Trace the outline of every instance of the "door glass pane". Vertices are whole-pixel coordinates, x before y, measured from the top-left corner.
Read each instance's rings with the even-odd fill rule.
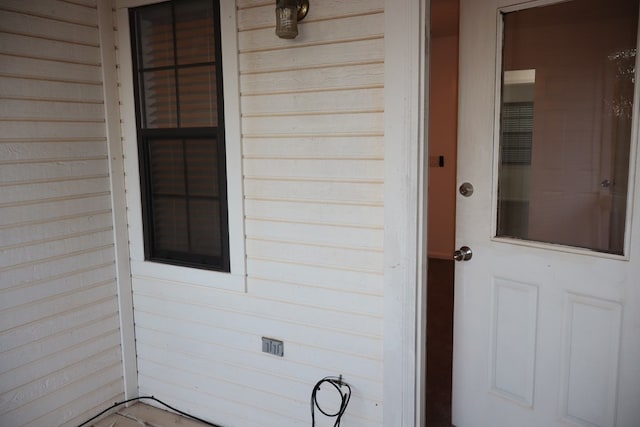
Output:
[[[497,236],[524,239],[591,249],[603,252],[623,254],[624,242],[638,15],[638,2],[634,0],[575,0],[567,2],[504,13],[501,107],[500,116],[500,156],[498,186],[498,211]]]

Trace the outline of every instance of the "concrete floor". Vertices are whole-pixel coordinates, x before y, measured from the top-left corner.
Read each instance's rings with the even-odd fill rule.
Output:
[[[143,426],[156,427],[171,427],[175,426],[186,427],[202,427],[207,425],[182,416],[141,403],[137,403],[129,407],[123,408],[91,425],[94,427],[139,427]]]

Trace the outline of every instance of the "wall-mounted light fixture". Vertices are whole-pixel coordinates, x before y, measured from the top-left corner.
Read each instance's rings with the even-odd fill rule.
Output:
[[[276,5],[276,33],[279,38],[291,39],[295,38],[298,34],[297,22],[302,20],[307,15],[309,7],[309,0],[277,0]]]

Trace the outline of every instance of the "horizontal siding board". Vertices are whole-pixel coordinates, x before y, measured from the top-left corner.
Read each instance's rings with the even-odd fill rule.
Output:
[[[92,230],[108,228],[112,226],[111,211],[99,211],[88,215],[83,214],[69,218],[65,218],[44,223],[33,224],[20,226],[20,225],[4,228],[0,228],[0,250],[4,247],[25,244],[28,242],[62,237],[71,234],[88,232]]]
[[[236,0],[236,5],[239,10],[262,6],[266,5],[270,5],[272,3],[271,0]]]
[[[231,427],[286,426],[295,427],[303,425],[295,422],[286,414],[278,414],[272,411],[264,412],[245,401],[241,402],[233,402],[228,400],[218,399],[211,393],[211,387],[197,390],[187,384],[182,383],[176,384],[154,377],[151,373],[141,372],[139,378],[139,386],[140,394],[153,395],[165,401],[170,401],[172,405],[178,406],[183,410],[217,424]],[[309,426],[307,421],[304,425]]]
[[[256,116],[289,115],[323,113],[378,112],[382,111],[383,97],[383,90],[378,88],[366,89],[295,93],[255,96],[242,96],[241,101],[244,117]]]
[[[44,161],[53,159],[57,161],[61,159],[66,160],[93,158],[101,158],[106,159],[107,153],[106,145],[104,141],[64,141],[50,142],[44,141],[27,143],[17,142],[7,142],[0,144],[0,161],[2,165],[13,162],[18,163]]]
[[[4,373],[31,363],[37,363],[48,367],[47,358],[54,357],[59,353],[66,355],[66,351],[77,346],[83,346],[86,342],[106,334],[119,333],[119,321],[116,313],[110,313],[105,316],[99,317],[90,321],[79,322],[75,324],[67,325],[67,328],[55,333],[48,334],[38,339],[6,351],[0,352],[0,372]]]
[[[5,0],[0,5],[0,190],[0,425],[42,426],[63,425],[92,409],[105,406],[105,400],[122,395],[123,389],[114,246],[99,40],[96,2],[77,4],[73,1]]]
[[[381,331],[375,317],[376,313],[356,314],[346,308],[341,312],[339,306],[331,306],[326,299],[324,303],[329,307],[321,307],[323,293],[318,291],[318,301],[311,300],[296,304],[274,298],[272,295],[263,299],[253,297],[239,298],[237,294],[228,293],[212,292],[207,288],[182,285],[178,286],[156,281],[136,279],[136,296],[140,301],[147,297],[163,299],[160,303],[164,304],[168,301],[175,301],[187,305],[192,302],[198,301],[198,308],[203,305],[222,312],[216,316],[210,318],[220,329],[226,327],[220,321],[220,317],[226,316],[226,311],[232,311],[232,315],[257,317],[278,322],[284,322],[282,329],[290,324],[312,325],[318,329],[326,329],[363,337],[378,339],[381,335]],[[361,296],[360,304],[377,301],[372,305],[378,307],[380,298],[375,296]],[[228,325],[228,328],[251,334],[256,331],[241,329],[238,324]],[[327,296],[334,296],[339,292],[327,292]],[[139,303],[149,307],[149,301],[144,301]],[[198,321],[208,326],[206,319]]]
[[[114,251],[113,244],[103,246],[99,246],[91,249],[84,249],[58,256],[51,256],[44,259],[29,262],[25,262],[10,268],[6,268],[1,272],[3,280],[0,284],[0,289],[5,289],[17,285],[24,285],[38,281],[44,281],[53,276],[63,275],[68,273],[77,271],[78,267],[97,266],[115,262]]]
[[[57,182],[43,182],[27,183],[23,185],[14,185],[0,186],[0,208],[14,204],[42,199],[46,197],[47,199],[54,198],[71,197],[76,195],[93,194],[108,192],[110,189],[108,176],[104,175],[100,176],[84,176],[80,175],[67,180],[61,180]]]
[[[112,244],[112,225],[105,228],[70,234],[55,238],[35,240],[1,248],[0,253],[5,260],[0,261],[0,271],[17,267],[26,264],[67,254],[70,247],[79,251],[90,250]]]
[[[79,398],[63,405],[51,412],[30,423],[29,427],[50,427],[49,421],[52,419],[58,419],[63,421],[62,427],[73,427],[77,426],[91,418],[96,414],[112,406],[113,402],[119,402],[125,400],[122,379],[117,379],[90,392],[84,394]]]
[[[257,137],[288,135],[297,137],[301,136],[334,135],[382,135],[384,131],[383,113],[364,113],[360,114],[344,113],[342,114],[321,114],[303,115],[296,117],[279,116],[265,117],[245,117],[242,122],[242,132],[244,137],[259,136]]]
[[[87,7],[96,9],[97,7],[96,2],[97,4],[97,0],[59,0],[79,5],[81,5]]]
[[[358,294],[362,293],[383,296],[383,278],[382,271],[365,272],[334,269],[326,267],[292,263],[249,257],[247,262],[248,276],[289,283],[294,280],[303,285],[320,287],[345,292]]]
[[[44,39],[21,35],[0,32],[0,52],[4,54],[26,56],[37,58],[83,64],[100,64],[100,52],[98,46],[88,46],[84,44],[78,44],[71,42]]]
[[[324,44],[354,40],[382,37],[384,32],[384,17],[381,13],[337,19],[317,21],[305,20],[299,26],[299,34],[296,38],[296,46],[308,44]],[[241,31],[238,36],[239,52],[280,49],[291,47],[291,40],[281,39],[274,36],[274,23],[273,8],[271,8],[271,27],[250,31]]]
[[[90,27],[97,28],[97,10],[95,9],[60,1],[48,1],[44,2],[40,0],[3,0],[0,9],[12,11],[18,11],[24,14],[48,18],[52,20],[57,20],[66,23],[78,23]]]
[[[259,333],[242,331],[222,326],[215,327],[193,320],[187,320],[164,316],[163,313],[147,311],[148,302],[144,302],[145,308],[137,311],[136,318],[136,338],[140,348],[146,345],[150,345],[161,348],[167,348],[167,336],[159,341],[155,338],[148,337],[158,335],[176,336],[177,342],[181,342],[185,339],[195,341],[184,351],[199,353],[213,347],[218,352],[208,353],[213,362],[217,361],[232,363],[236,360],[253,360],[260,357],[274,358],[271,360],[283,360],[295,370],[313,366],[319,369],[323,369],[329,356],[336,363],[341,362],[342,369],[364,378],[368,378],[374,381],[379,381],[379,361],[362,355],[356,355],[292,341],[278,331],[268,331],[262,328]],[[285,359],[278,358],[261,353],[261,337],[265,335],[285,340]],[[265,369],[272,370],[276,367],[268,365]],[[312,356],[314,352],[318,352],[318,357]],[[281,365],[281,369],[289,369]],[[171,318],[171,323],[165,320]]]
[[[0,164],[0,181],[5,186],[9,185],[14,182],[20,183],[32,180],[47,180],[66,179],[78,177],[86,177],[98,175],[106,176],[108,173],[108,166],[106,162],[107,158],[99,158],[97,159],[69,160],[57,160],[53,162],[22,163],[12,164]]]
[[[284,381],[274,378],[268,383],[266,389],[259,389],[236,384],[232,381],[227,381],[216,378],[216,370],[210,369],[198,372],[197,367],[206,368],[196,359],[192,359],[192,363],[184,365],[179,364],[189,359],[176,357],[175,363],[166,363],[162,357],[157,357],[153,360],[145,360],[146,371],[141,374],[161,378],[165,378],[171,383],[181,382],[180,376],[195,389],[203,389],[208,382],[213,385],[210,393],[218,399],[237,403],[252,402],[252,406],[265,412],[270,411],[281,414],[286,414],[292,418],[288,425],[292,422],[308,422],[309,414],[309,397],[314,384],[300,384]],[[372,406],[370,402],[364,401],[359,394],[359,389],[354,388],[354,398],[349,406],[350,413],[354,416],[362,416],[364,412],[374,412],[369,409],[363,412],[363,406]],[[242,375],[242,371],[229,370],[224,376]],[[254,384],[263,384],[260,373],[255,373]],[[178,369],[179,366],[185,366],[184,369]],[[242,382],[242,377],[237,379]]]
[[[0,352],[4,352],[57,333],[62,331],[71,326],[90,322],[96,320],[113,313],[117,312],[117,302],[115,297],[109,297],[102,300],[96,301],[90,304],[86,304],[77,309],[71,310],[55,317],[42,319],[23,326],[6,331],[0,333]]]
[[[247,239],[247,256],[277,261],[284,261],[309,265],[323,266],[333,268],[354,271],[375,272],[382,271],[383,265],[383,255],[381,251],[367,251],[334,247],[308,246],[285,242]]]
[[[349,180],[381,182],[384,176],[384,164],[382,160],[341,160],[330,161],[310,159],[246,159],[243,163],[243,170],[246,176],[250,176],[254,179],[267,178],[305,178],[342,181]]]
[[[347,2],[336,0],[325,0],[312,3],[309,13],[301,26],[300,33],[306,24],[318,20],[328,20],[332,18],[337,18],[345,16],[367,14],[381,12],[384,8],[384,0],[354,0]],[[245,8],[245,1],[241,0],[236,3],[239,9],[238,14],[238,27],[241,31],[253,28],[271,27],[275,27],[274,4],[268,3],[261,5],[256,5],[250,1],[246,2],[247,7],[251,5],[256,7]]]
[[[384,74],[384,66],[382,60],[378,63],[334,66],[318,69],[313,72],[301,72],[297,70],[284,70],[275,72],[251,74],[240,75],[240,90],[242,95],[250,95],[284,93],[329,91],[368,88],[383,88]]]
[[[331,246],[369,250],[382,250],[383,244],[383,230],[365,229],[361,228],[351,229],[347,227],[335,227],[330,225],[296,224],[263,220],[258,221],[249,219],[245,222],[246,236],[251,239],[261,239],[278,241],[297,242],[304,244],[324,245]]]
[[[280,395],[279,383],[276,379],[272,379],[272,387],[270,391],[257,390],[252,386],[235,384],[231,381],[225,381],[215,377],[217,369],[211,369],[200,373],[190,370],[191,366],[187,366],[181,369],[177,364],[163,363],[162,357],[157,357],[153,360],[147,359],[142,354],[138,357],[144,361],[140,376],[151,376],[172,383],[189,383],[193,389],[200,389],[207,387],[214,400],[245,404],[251,402],[252,409],[268,410],[291,417],[294,422],[302,422],[305,418],[300,416],[304,407],[306,416],[308,408],[308,402]],[[257,372],[255,377],[251,383],[259,385],[260,376]],[[191,358],[190,365],[199,366],[197,358]],[[226,367],[230,371],[225,373],[225,376],[234,374],[234,369]],[[289,386],[295,389],[294,385]]]
[[[117,354],[120,343],[119,333],[115,331],[94,338],[88,341],[83,342],[71,348],[66,348],[61,352],[55,353],[45,359],[38,360],[32,363],[24,364],[13,370],[0,374],[0,394],[6,393],[17,388],[35,381],[44,378],[52,372],[60,371],[68,367],[84,361],[92,356],[109,352],[113,355]]]
[[[250,73],[282,71],[292,69],[302,70],[332,66],[339,66],[379,62],[384,61],[384,44],[382,38],[378,39],[347,42],[339,44],[332,44],[297,47],[281,50],[246,53],[239,54],[239,67],[241,73]]]
[[[253,335],[241,336],[239,342],[235,340],[225,341],[226,335],[220,336],[190,327],[182,334],[178,332],[183,324],[169,326],[160,331],[150,328],[162,321],[162,316],[143,313],[139,339],[140,343],[139,350],[140,354],[148,354],[165,352],[170,353],[178,353],[208,360],[212,366],[231,366],[244,369],[248,372],[261,372],[265,375],[281,378],[294,382],[311,383],[327,375],[327,369],[323,366],[314,366],[303,360],[293,360],[288,353],[282,358],[261,353],[260,338]],[[362,376],[355,377],[370,399],[381,399],[382,393],[382,385],[373,372],[373,379]],[[224,375],[226,370],[220,367],[218,375]],[[255,387],[266,387],[265,384],[258,383]],[[285,343],[285,349],[289,348]]]
[[[47,364],[41,363],[33,363],[3,374],[0,378],[0,392],[4,398],[0,407],[0,412],[11,411],[12,405],[18,405],[25,399],[30,400],[40,397],[39,393],[46,393],[46,389],[63,387],[70,377],[63,377],[70,371],[77,375],[82,374],[82,370],[115,364],[119,361],[120,341],[117,333],[112,333],[89,342],[83,343],[83,347],[72,353],[58,354],[47,360]]]
[[[167,298],[165,294],[171,290],[158,289],[157,283],[153,295],[141,294],[141,290],[136,290],[135,303],[140,311],[164,315],[168,318],[179,319],[182,310],[188,309],[194,327],[201,327],[214,329],[224,329],[259,336],[269,331],[280,336],[291,344],[295,343],[300,346],[333,348],[335,351],[356,357],[374,358],[380,355],[379,338],[355,333],[346,329],[346,325],[339,325],[344,330],[328,328],[313,324],[313,319],[303,317],[304,308],[286,307],[285,303],[271,301],[267,304],[257,304],[252,301],[244,301],[254,308],[253,312],[239,312],[222,304],[222,295],[215,301],[197,300],[198,304],[191,304],[184,300],[197,301],[191,298]],[[173,289],[172,294],[191,295],[194,287],[187,289],[182,288]],[[142,284],[138,280],[135,288],[140,288]],[[310,315],[314,314],[319,310],[311,310]]]
[[[335,202],[355,205],[365,203],[382,205],[383,199],[383,185],[376,183],[331,182],[293,181],[282,181],[272,180],[268,181],[255,179],[245,180],[245,196],[249,198],[273,198],[280,199],[319,202]]]
[[[97,84],[101,82],[100,68],[98,65],[74,64],[51,60],[16,56],[12,56],[0,54],[0,75],[7,75],[11,77],[32,78],[59,81],[83,83],[92,83]]]
[[[102,87],[98,84],[91,84],[53,81],[42,79],[26,79],[14,77],[0,77],[0,92],[5,98],[39,99],[82,102],[87,103],[102,103]]]
[[[44,319],[53,317],[83,307],[87,301],[94,301],[116,296],[116,291],[113,280],[108,282],[77,291],[72,292],[68,292],[59,296],[14,307],[0,312],[0,323],[3,331],[27,325],[32,322],[37,322]]]
[[[97,194],[93,193],[84,193],[75,197],[58,200],[45,201],[31,208],[26,209],[22,206],[17,206],[3,205],[0,217],[0,228],[17,227],[34,223],[45,223],[70,216],[74,217],[78,215],[90,215],[95,212],[107,210],[111,210],[111,205],[109,195],[102,192]]]
[[[59,277],[52,277],[44,282],[38,282],[24,286],[16,286],[4,289],[0,291],[0,310],[8,309],[12,307],[35,302],[41,300],[54,297],[70,292],[80,291],[93,285],[111,280],[115,285],[115,268],[113,263],[108,263],[102,266],[79,266],[78,271],[72,271]]]
[[[253,219],[276,220],[293,223],[299,222],[352,227],[374,228],[381,229],[383,225],[383,207],[314,203],[303,203],[254,199],[250,198],[245,202],[246,217]]]
[[[269,412],[285,415],[292,418],[285,425],[308,423],[309,413],[309,397],[315,381],[311,380],[305,384],[298,384],[274,378],[260,389],[217,378],[217,369],[206,368],[197,358],[193,358],[174,356],[171,352],[165,359],[155,352],[146,352],[142,350],[140,357],[145,367],[140,373],[141,378],[159,378],[170,384],[177,384],[188,383],[193,390],[206,391],[212,402],[225,402],[230,405],[251,403],[252,411]],[[377,402],[362,399],[359,388],[354,385],[354,398],[349,406],[349,413],[353,416],[362,418],[359,425],[370,425],[375,419],[371,416],[382,409],[375,406]],[[236,370],[231,369],[224,373],[231,377],[235,374]],[[178,364],[187,360],[192,360],[186,365]],[[260,379],[261,375],[256,372],[254,378]],[[203,367],[205,371],[198,371],[195,367]],[[178,366],[186,366],[179,370]],[[257,385],[261,382],[252,382]],[[144,355],[150,356],[148,360]],[[236,381],[242,381],[241,377]]]
[[[188,379],[201,372],[202,380],[216,385],[213,389],[219,399],[240,402],[250,400],[257,408],[283,413],[303,412],[300,407],[304,406],[305,410],[308,405],[307,399],[302,397],[308,394],[308,385],[280,377],[266,374],[262,371],[252,370],[247,370],[242,367],[227,365],[218,366],[217,369],[212,369],[205,359],[168,351],[165,358],[155,352],[147,352],[141,350],[139,357],[152,363],[147,368],[152,375],[157,375],[162,368],[183,367],[170,375],[171,377],[184,374]],[[257,388],[244,386],[251,383],[255,384]],[[284,409],[289,405],[289,411]],[[191,383],[196,385],[197,381]]]
[[[380,315],[383,308],[383,299],[381,295],[360,293],[353,293],[335,289],[318,287],[252,277],[248,279],[247,286],[252,295],[270,300],[277,294],[279,301],[306,307],[312,307],[323,315],[331,318],[331,323],[337,323],[334,327],[338,328],[348,324],[348,329],[356,333],[378,336],[382,336],[382,319]]]
[[[304,370],[312,366],[320,370],[324,370],[327,372],[340,372],[349,375],[368,378],[369,381],[379,381],[377,371],[381,370],[381,363],[373,359],[334,351],[319,347],[306,346],[292,341],[288,341],[284,338],[286,355],[284,357],[292,362],[291,369],[299,369]],[[255,335],[253,338],[255,353],[260,354],[261,342],[261,335]],[[225,351],[227,347],[219,346],[219,351]],[[217,330],[210,330],[210,334],[218,334]],[[139,345],[144,348],[145,343],[143,339]],[[142,371],[144,363],[139,363],[139,367]],[[267,355],[262,354],[263,357],[276,357]],[[251,386],[257,386],[254,384],[248,384]],[[292,366],[297,364],[297,368]]]
[[[82,25],[71,25],[65,22],[60,22],[36,16],[25,15],[11,11],[6,11],[2,10],[0,5],[0,32],[20,34],[43,38],[72,42],[96,46],[99,46],[99,38],[97,28],[90,27]]]
[[[45,395],[36,400],[29,402],[14,410],[0,415],[0,422],[6,422],[6,425],[32,425],[42,417],[47,416],[47,420],[41,420],[38,425],[50,425],[53,418],[50,414],[54,412],[65,405],[72,403],[80,399],[84,402],[84,396],[103,387],[110,387],[115,381],[121,389],[122,387],[122,378],[114,380],[121,374],[121,367],[119,363],[113,365],[104,367],[99,371],[90,372],[85,376],[73,382],[66,385],[63,390],[55,390],[58,392],[52,392]],[[73,412],[64,412],[56,417],[58,419],[56,424],[61,424],[77,415]],[[85,411],[79,407],[84,407],[86,403],[83,405],[76,404],[76,412]]]
[[[332,375],[340,373],[344,374],[344,379],[349,378],[349,382],[355,386],[361,386],[366,390],[367,384],[379,384],[375,389],[371,389],[371,395],[367,395],[368,401],[381,401],[376,396],[381,387],[381,380],[377,380],[376,377],[362,379],[362,377],[351,373],[369,372],[382,369],[382,365],[366,359],[356,359],[340,356],[334,353],[320,349],[306,349],[302,347],[294,345],[287,346],[285,342],[286,349],[291,359],[303,359],[310,360],[315,362],[321,358],[322,362],[314,365],[304,363],[296,365],[291,363],[284,365],[291,371],[289,372],[299,378],[303,372],[317,372],[321,373],[312,380],[308,380],[310,384],[309,393],[314,382],[319,380],[325,376]],[[145,371],[144,369],[145,363],[142,359],[139,364],[140,368],[140,381],[141,387],[144,382]],[[203,388],[199,391],[208,393],[216,389],[211,387]],[[182,384],[187,387],[191,387],[189,383],[175,382],[175,385]],[[276,357],[262,354],[262,357]],[[255,386],[255,383],[251,383],[250,386]],[[219,351],[226,350],[222,347]],[[284,364],[283,360],[278,363]],[[157,377],[163,379],[162,375]],[[157,352],[159,348],[154,349]]]
[[[63,256],[69,252],[70,247],[76,252],[90,251],[96,248],[101,248],[104,244],[113,234],[113,230],[110,225],[109,228],[89,231],[78,235],[66,236],[53,240],[38,241],[22,246],[15,247],[0,250],[0,271],[5,271],[10,268],[30,263],[36,263],[42,260]]]
[[[104,108],[102,104],[82,102],[60,102],[29,100],[4,99],[0,108],[0,117],[5,120],[8,119],[31,119],[54,120],[77,121],[87,121],[100,122],[104,120]]]
[[[256,138],[246,139],[243,144],[243,152],[245,159],[257,158],[292,159],[306,158],[311,159],[341,160],[358,159],[370,159],[383,160],[384,142],[382,137],[352,137],[331,137],[297,138],[293,140],[286,138],[282,139],[274,138]]]
[[[15,140],[23,140],[27,141],[60,139],[65,140],[106,138],[104,124],[100,123],[89,123],[80,121],[74,122],[36,121],[18,120],[2,121],[0,118],[0,125],[3,129],[3,133],[0,137],[0,143],[5,141],[10,142],[15,142]]]

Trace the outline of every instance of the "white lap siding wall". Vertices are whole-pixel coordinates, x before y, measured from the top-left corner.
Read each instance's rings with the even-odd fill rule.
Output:
[[[325,376],[342,374],[354,391],[344,421],[345,425],[368,427],[382,425],[383,373],[383,160],[384,2],[380,0],[314,0],[295,40],[279,40],[275,34],[275,2],[268,0],[237,0],[237,16],[241,138],[227,138],[227,147],[241,143],[244,199],[242,216],[246,248],[246,292],[219,289],[216,284],[196,283],[186,274],[179,282],[164,278],[146,266],[144,274],[133,274],[134,301],[140,394],[152,394],[205,418],[229,427],[310,426],[309,398],[314,383]],[[284,357],[270,356],[261,352],[262,335],[284,340]],[[128,203],[139,204],[138,185],[127,172]],[[124,136],[125,153],[135,157],[136,143]],[[123,109],[123,129],[134,120],[130,110]],[[132,244],[132,257],[138,252],[140,242]],[[138,166],[129,160],[128,171]]]
[[[106,141],[97,11],[94,0],[55,1],[0,0],[0,426],[41,426],[76,425],[123,396],[123,388],[108,158]]]

